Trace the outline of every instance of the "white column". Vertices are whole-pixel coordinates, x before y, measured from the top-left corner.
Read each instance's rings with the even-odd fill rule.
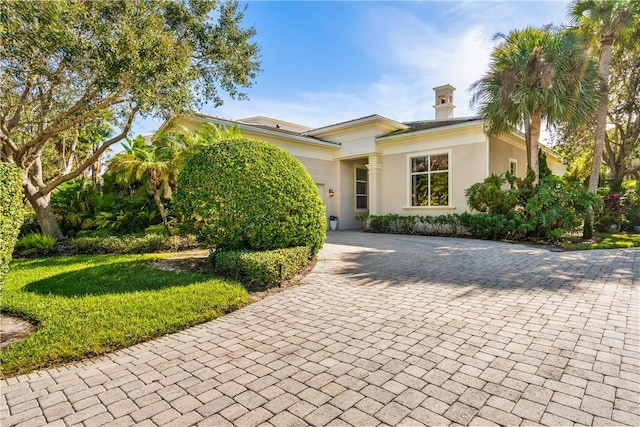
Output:
[[[381,160],[379,155],[370,155],[368,159],[368,163],[366,166],[368,170],[368,191],[369,213],[371,215],[382,215],[381,208],[381,179],[382,167]]]

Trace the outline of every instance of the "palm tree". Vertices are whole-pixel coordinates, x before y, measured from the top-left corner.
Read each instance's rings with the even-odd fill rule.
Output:
[[[115,176],[118,183],[125,185],[129,185],[135,182],[141,182],[148,186],[153,195],[154,200],[162,219],[164,227],[169,235],[174,235],[168,223],[168,214],[162,199],[171,199],[171,185],[175,184],[182,162],[181,149],[169,138],[158,138],[150,146],[140,135],[138,137],[124,145],[125,152],[114,157],[109,164],[109,169]]]
[[[593,49],[597,52],[598,60],[598,89],[600,96],[597,109],[594,158],[589,183],[589,192],[597,192],[599,174],[602,163],[603,151],[605,142],[608,107],[609,83],[611,71],[611,60],[614,44],[623,32],[633,27],[640,16],[640,2],[625,0],[575,0],[572,6],[571,16],[579,31],[582,35],[586,35]]]
[[[592,111],[595,100],[595,92],[593,82],[595,78],[595,64],[589,60],[576,37],[569,33],[553,31],[548,28],[527,28],[520,30],[514,30],[507,35],[499,34],[494,37],[503,41],[492,51],[489,71],[471,86],[473,93],[471,104],[479,106],[479,112],[485,121],[490,135],[512,131],[523,126],[527,150],[528,168],[534,172],[537,183],[539,175],[538,157],[540,132],[543,120],[549,123],[562,122],[574,125],[584,122]]]

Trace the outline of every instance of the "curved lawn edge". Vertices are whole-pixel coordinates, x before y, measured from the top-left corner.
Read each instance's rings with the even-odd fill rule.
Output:
[[[245,288],[238,282],[202,273],[158,270],[150,267],[149,263],[176,254],[147,254],[143,255],[87,255],[38,259],[15,260],[6,279],[0,309],[4,312],[35,321],[38,326],[36,331],[23,340],[0,351],[1,376],[4,378],[79,361],[121,349],[215,319],[221,315],[239,309],[248,303],[249,296]]]

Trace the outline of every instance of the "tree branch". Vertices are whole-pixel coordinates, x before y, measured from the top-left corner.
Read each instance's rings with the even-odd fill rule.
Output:
[[[101,144],[94,153],[87,158],[71,172],[66,174],[60,175],[46,185],[42,190],[42,194],[47,194],[59,185],[63,183],[79,176],[92,164],[97,161],[107,148],[125,138],[128,134],[131,128],[134,119],[139,109],[138,107],[133,108],[125,125],[121,133],[106,141]]]
[[[11,132],[12,129],[18,124],[22,114],[23,109],[29,94],[33,86],[30,78],[28,78],[21,96],[19,101],[16,107],[16,111],[8,122],[6,126],[7,133]]]

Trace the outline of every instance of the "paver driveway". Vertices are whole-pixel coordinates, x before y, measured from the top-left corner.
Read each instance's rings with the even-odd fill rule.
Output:
[[[2,381],[2,425],[78,424],[147,425],[312,425],[521,424],[640,424],[640,374],[638,330],[640,253],[638,249],[560,253],[525,246],[469,240],[340,232],[331,234],[315,269],[300,286],[198,327],[73,366]]]

